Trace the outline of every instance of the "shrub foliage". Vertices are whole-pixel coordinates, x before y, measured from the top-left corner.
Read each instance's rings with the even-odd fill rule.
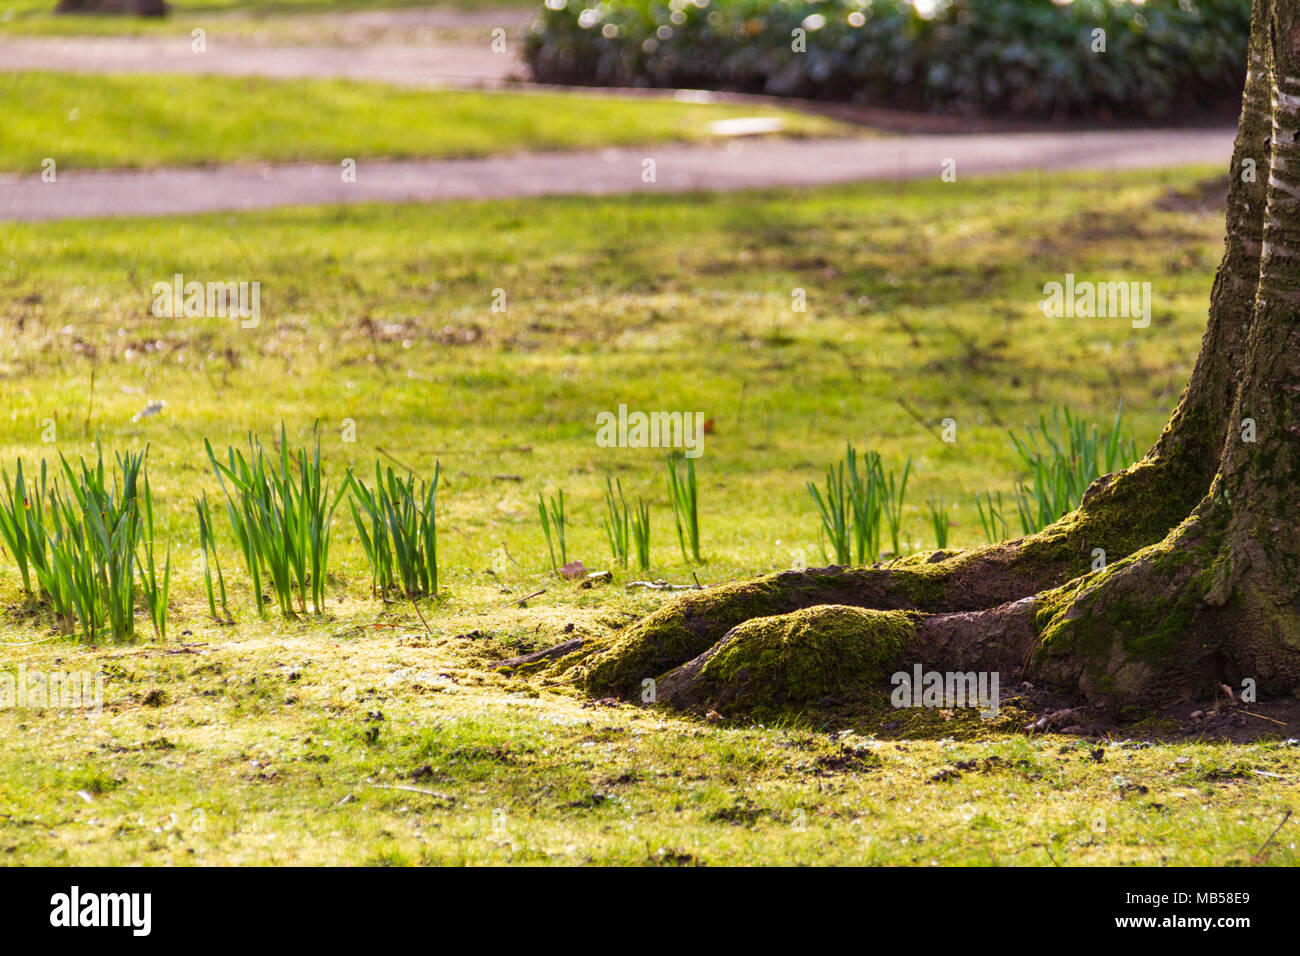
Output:
[[[897,0],[669,0],[547,0],[528,33],[525,55],[536,79],[547,83],[722,89],[960,113],[1035,117],[1098,116],[1165,117],[1190,107],[1230,103],[1240,98],[1249,28],[1250,0],[1076,0],[1061,5],[1050,0],[940,0],[931,8]]]

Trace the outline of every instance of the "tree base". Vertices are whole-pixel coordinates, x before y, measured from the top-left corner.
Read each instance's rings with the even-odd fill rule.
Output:
[[[164,0],[60,0],[55,9],[56,14],[127,14],[145,17],[161,17],[167,14],[168,8]]]
[[[1089,556],[1101,523],[1084,508],[1036,536],[964,553],[941,552],[869,568],[830,567],[786,572],[688,593],[599,645],[569,643],[512,664],[556,666],[593,696],[636,699],[699,712],[719,710],[731,715],[801,709],[870,688],[882,689],[890,674],[920,666],[926,671],[996,674],[1003,689],[1029,682],[1127,720],[1181,702],[1213,700],[1223,686],[1269,696],[1297,696],[1300,691],[1300,622],[1293,606],[1272,598],[1265,579],[1240,572],[1242,543],[1229,535],[1229,512],[1222,502],[1207,497],[1190,518],[1160,539],[1097,571],[1072,574]]]

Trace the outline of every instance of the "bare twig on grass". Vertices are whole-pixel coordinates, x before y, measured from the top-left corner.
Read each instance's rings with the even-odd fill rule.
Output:
[[[547,589],[544,588],[520,598],[514,598],[496,606],[501,607],[505,607],[513,605],[521,605],[532,598],[545,594]]]
[[[372,788],[410,792],[426,795],[451,802],[455,803],[455,798],[449,795],[423,788],[408,785],[372,783],[363,781],[363,785]]]
[[[416,474],[416,470],[412,468],[392,455],[382,447],[375,446],[374,450],[384,457],[403,468],[410,474]]]
[[[1282,819],[1252,858],[1252,863],[1258,863],[1265,850],[1272,842],[1281,828],[1285,825],[1292,815],[1292,811],[1288,809],[1285,813]]]
[[[431,637],[435,636],[427,622],[419,607],[416,599],[412,596],[411,603],[427,633]]]

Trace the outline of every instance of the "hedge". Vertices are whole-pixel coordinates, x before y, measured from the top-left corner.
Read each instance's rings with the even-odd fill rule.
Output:
[[[917,0],[921,4],[937,4],[926,15],[903,0],[701,0],[547,0],[527,34],[525,55],[536,81],[562,84],[721,89],[971,114],[1048,117],[1113,115],[1155,117],[1237,101],[1243,86],[1251,0],[1147,0],[1142,5],[1116,0],[1081,0],[1059,5],[1051,0]],[[1105,52],[1096,51],[1098,31],[1104,30]]]

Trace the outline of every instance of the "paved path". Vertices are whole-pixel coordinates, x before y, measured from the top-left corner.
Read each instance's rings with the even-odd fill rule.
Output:
[[[378,44],[359,46],[266,45],[241,41],[227,42],[209,35],[204,53],[193,52],[189,38],[149,37],[80,37],[0,39],[0,71],[47,70],[92,73],[181,73],[266,76],[274,78],[339,77],[414,86],[455,86],[492,87],[527,78],[526,66],[517,58],[519,42],[511,40],[505,53],[492,52],[490,31],[484,27],[481,43]]]
[[[294,205],[379,201],[416,201],[566,194],[589,195],[650,191],[728,190],[780,186],[810,186],[861,181],[938,177],[944,160],[954,158],[958,177],[1030,169],[1126,169],[1194,164],[1228,165],[1235,133],[1232,129],[1178,130],[914,136],[864,140],[745,140],[721,146],[665,146],[564,153],[535,153],[471,160],[359,162],[354,183],[343,183],[337,164],[163,169],[143,171],[59,172],[56,183],[44,183],[38,176],[0,177],[0,220],[33,221],[131,215],[167,215]],[[643,159],[655,159],[655,183],[642,183]]]
[[[286,16],[254,21],[219,14],[191,20],[206,27],[206,49],[201,53],[193,51],[187,29],[177,35],[16,37],[0,37],[0,72],[35,69],[89,73],[191,73],[280,77],[342,77],[416,86],[497,86],[527,78],[527,70],[520,57],[522,31],[534,14],[531,9],[509,8],[467,10],[454,7],[420,8]],[[276,24],[306,28],[309,43],[286,42],[276,30]],[[493,29],[505,29],[508,47],[503,53],[492,50]],[[264,38],[243,32],[265,23]],[[312,34],[311,24],[328,26],[323,35]],[[320,35],[337,37],[338,43],[321,42]],[[238,24],[239,30],[228,31],[225,24]]]

